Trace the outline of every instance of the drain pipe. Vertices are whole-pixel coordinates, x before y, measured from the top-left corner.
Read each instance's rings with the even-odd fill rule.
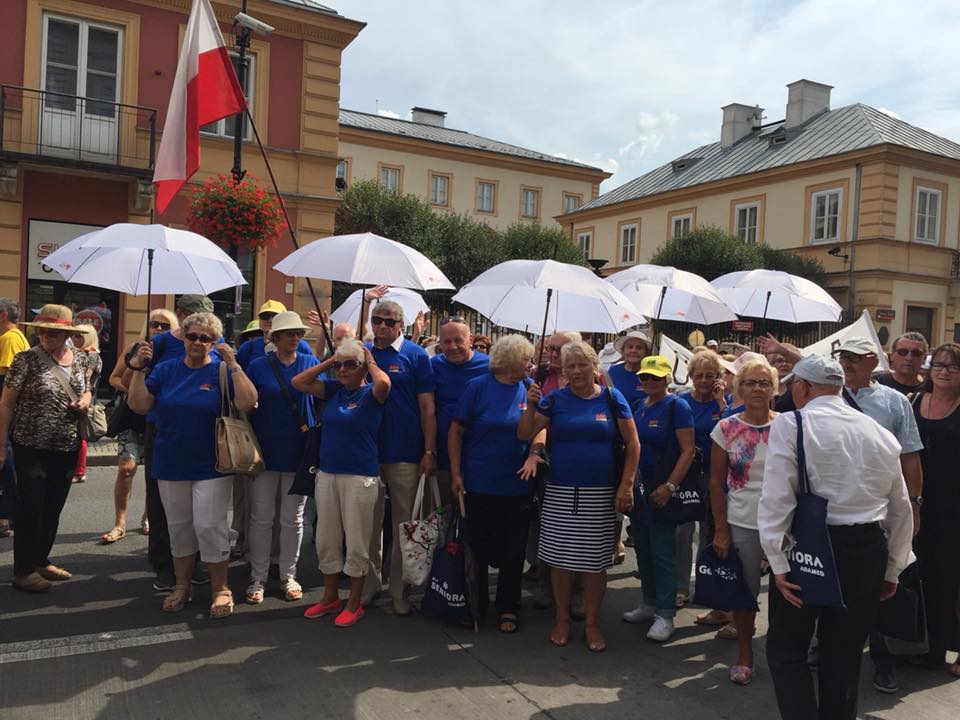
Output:
[[[852,234],[850,242],[849,261],[850,265],[849,269],[847,311],[848,315],[847,322],[852,322],[855,318],[855,273],[856,247],[859,231],[859,222],[862,167],[858,162],[855,168],[855,177]]]

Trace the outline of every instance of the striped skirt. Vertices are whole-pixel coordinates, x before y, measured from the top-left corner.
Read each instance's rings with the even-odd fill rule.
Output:
[[[551,566],[578,572],[600,572],[612,566],[616,539],[617,516],[614,506],[616,487],[596,487],[577,488],[547,484],[541,507],[538,559]]]

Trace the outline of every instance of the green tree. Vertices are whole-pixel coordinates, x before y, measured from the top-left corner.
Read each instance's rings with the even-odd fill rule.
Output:
[[[525,222],[512,224],[503,234],[505,259],[554,259],[560,262],[582,265],[586,264],[584,255],[567,232],[558,227],[547,227],[536,223]]]
[[[757,245],[746,243],[716,226],[704,225],[681,237],[671,239],[652,256],[651,263],[663,266],[670,266],[698,274],[710,281],[729,272],[754,269],[762,265],[762,253]]]
[[[762,267],[772,270],[780,270],[809,280],[825,288],[827,287],[827,274],[821,262],[816,259],[763,245],[760,246],[762,254]]]

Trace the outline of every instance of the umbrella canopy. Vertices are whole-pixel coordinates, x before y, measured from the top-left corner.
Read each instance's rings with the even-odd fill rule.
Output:
[[[781,271],[759,269],[748,271],[740,271],[726,274],[710,282],[725,303],[739,315],[797,323],[808,322],[834,322],[840,319],[842,308],[824,289],[809,280]]]
[[[327,237],[308,243],[285,258],[273,267],[287,276],[317,278],[370,286],[381,285],[422,290],[449,289],[455,288],[434,263],[418,251],[404,244],[370,233],[363,233]]]
[[[381,299],[397,302],[403,308],[404,325],[410,325],[415,320],[419,312],[427,313],[431,310],[418,292],[404,288],[391,288]],[[347,322],[353,324],[359,315],[363,290],[357,290],[350,295],[345,302],[331,313],[330,319],[335,323]],[[371,307],[371,313],[376,304],[376,300]]]
[[[706,280],[698,275],[671,267],[652,265],[637,265],[608,276],[605,280],[624,293],[642,313],[654,320],[672,320],[706,325],[736,320],[737,316],[726,304]]]
[[[464,287],[451,299],[476,310],[498,325],[527,332],[551,333],[558,329],[612,333],[646,322],[644,316],[625,295],[584,267],[547,260],[512,260],[493,266]]]
[[[45,257],[44,264],[59,273],[67,282],[84,284],[134,295],[195,293],[206,294],[246,283],[236,263],[220,248],[202,236],[192,232],[159,225],[120,223],[80,236]]]

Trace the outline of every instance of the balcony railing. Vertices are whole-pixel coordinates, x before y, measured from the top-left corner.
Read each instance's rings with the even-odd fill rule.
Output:
[[[156,126],[157,113],[156,109],[85,97],[8,85],[0,85],[0,159],[23,159],[97,169],[110,168],[115,171],[141,175],[152,174],[155,158]]]

